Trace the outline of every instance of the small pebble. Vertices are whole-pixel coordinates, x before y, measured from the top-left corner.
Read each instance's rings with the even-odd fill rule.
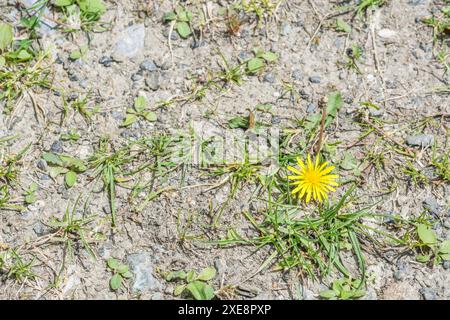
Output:
[[[311,76],[310,78],[309,76],[309,81],[312,83],[317,84],[321,82],[321,77],[317,76]]]
[[[102,56],[99,60],[98,62],[105,67],[110,67],[113,61],[111,57],[106,56]]]
[[[142,62],[139,67],[141,71],[148,71],[152,72],[157,70],[157,66],[155,64],[152,60],[146,60]]]
[[[60,140],[56,140],[56,142],[55,140],[51,146],[50,151],[54,153],[62,153],[63,151],[63,145],[61,141]]]
[[[266,82],[271,83],[275,83],[276,79],[274,74],[272,73],[266,73],[264,76],[263,81]]]
[[[312,113],[316,111],[317,110],[317,106],[314,104],[310,103],[307,105],[306,112],[308,113]]]
[[[426,287],[422,287],[419,291],[421,295],[422,295],[425,300],[436,300],[437,298],[437,296],[435,290]]]
[[[433,135],[429,134],[420,134],[422,135],[408,136],[406,139],[406,143],[411,146],[416,146],[425,147],[429,146],[433,144],[435,139]]]

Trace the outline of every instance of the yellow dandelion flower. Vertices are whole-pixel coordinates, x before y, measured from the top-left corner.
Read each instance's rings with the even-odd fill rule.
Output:
[[[330,191],[336,191],[333,187],[338,186],[338,183],[334,181],[339,177],[335,174],[330,174],[335,167],[333,166],[327,166],[329,162],[319,163],[319,159],[318,155],[314,164],[311,160],[311,158],[308,154],[306,165],[299,157],[297,160],[300,170],[291,166],[286,167],[296,175],[287,176],[289,180],[295,180],[290,184],[296,187],[292,190],[292,194],[298,194],[298,199],[305,198],[307,204],[312,198],[320,203],[329,196],[326,194]]]

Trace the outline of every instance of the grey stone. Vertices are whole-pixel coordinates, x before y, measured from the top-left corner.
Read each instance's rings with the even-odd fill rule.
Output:
[[[191,44],[191,46],[190,44],[191,49],[196,49],[207,44],[206,40],[194,40]]]
[[[309,81],[312,83],[317,84],[321,82],[321,77],[319,76],[311,76],[310,78],[309,76]]]
[[[114,58],[130,58],[134,57],[139,54],[144,47],[145,33],[145,26],[142,24],[136,24],[130,26],[124,30],[116,43],[114,47],[113,54]]]
[[[303,79],[302,73],[299,69],[295,69],[294,71],[293,69],[291,76],[294,80],[298,80],[299,81]]]
[[[54,141],[50,148],[50,151],[54,153],[62,153],[63,151],[63,145],[61,141],[59,140],[55,140],[57,141]]]
[[[279,124],[281,122],[281,118],[277,116],[272,116],[271,123],[274,124]]]
[[[151,60],[149,60],[147,59],[142,62],[139,67],[141,71],[148,71],[152,72],[157,70],[157,67],[155,63]]]
[[[46,171],[47,169],[47,164],[45,160],[41,159],[37,162],[36,166],[41,170]]]
[[[105,56],[103,56],[99,59],[98,63],[106,67],[110,67],[113,61],[114,63],[114,61],[111,57]]]
[[[145,80],[146,85],[152,90],[155,91],[159,89],[160,85],[160,74],[157,72],[153,72],[149,74],[149,75]]]
[[[282,36],[286,36],[290,34],[292,31],[292,26],[288,23],[290,22],[284,21],[281,26],[281,34]]]
[[[450,269],[450,260],[445,260],[443,263],[443,268],[446,270]]]
[[[131,76],[131,80],[135,82],[140,80],[142,79],[142,75],[138,74],[140,73],[136,73]]]
[[[427,287],[422,287],[419,291],[419,292],[423,297],[426,300],[436,300],[437,298],[437,296],[435,290]]]
[[[431,214],[436,216],[439,215],[440,211],[440,207],[437,201],[434,197],[427,197],[422,203],[423,207]]]
[[[274,74],[272,73],[266,73],[264,76],[263,81],[266,82],[271,83],[275,83],[276,79]]]
[[[381,109],[370,108],[369,111],[370,115],[376,117],[380,117],[384,114],[384,110],[380,108]]]
[[[127,256],[127,261],[134,276],[133,280],[132,291],[135,292],[159,291],[162,289],[162,285],[153,275],[153,268],[152,257],[150,253],[146,252],[141,252],[139,253],[131,254]]]
[[[317,106],[314,104],[310,103],[307,105],[306,112],[308,113],[312,113],[316,111],[317,110]]]
[[[43,222],[37,221],[33,226],[33,230],[36,234],[38,236],[42,236],[49,232],[49,228],[42,223]]]
[[[406,143],[411,146],[419,146],[424,147],[429,146],[433,144],[435,139],[434,136],[435,135],[427,134],[420,134],[422,135],[408,136],[406,139]]]

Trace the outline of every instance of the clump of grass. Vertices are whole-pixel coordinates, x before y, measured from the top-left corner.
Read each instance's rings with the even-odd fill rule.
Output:
[[[9,114],[21,98],[23,98],[24,94],[33,90],[38,87],[47,88],[51,88],[50,73],[50,67],[47,62],[48,53],[35,48],[36,41],[35,29],[37,22],[25,22],[22,19],[22,23],[26,23],[28,34],[20,35],[25,39],[17,40],[16,41],[13,26],[4,23],[0,24],[0,32],[1,36],[0,45],[0,102],[5,101],[4,111]]]
[[[336,269],[349,278],[350,273],[343,263],[342,258],[342,251],[348,250],[354,253],[358,262],[360,272],[363,279],[365,272],[365,259],[361,251],[360,238],[366,236],[368,230],[360,220],[371,215],[369,208],[353,211],[346,209],[353,188],[350,188],[338,203],[317,208],[316,215],[310,215],[295,205],[287,205],[272,199],[268,199],[268,210],[257,215],[244,212],[245,216],[259,234],[252,238],[245,238],[239,235],[233,230],[229,231],[227,238],[216,242],[221,245],[242,244],[251,245],[257,248],[271,246],[272,252],[267,260],[262,264],[261,269],[275,263],[274,270],[287,270],[295,268],[306,272],[309,277],[316,278],[321,277]]]
[[[262,26],[262,23],[275,14],[280,5],[282,4],[283,0],[242,0],[233,7],[237,10],[242,10],[248,14],[253,14],[256,18],[258,22],[258,27]]]
[[[12,248],[4,252],[0,252],[0,274],[3,273],[9,278],[11,278],[21,283],[26,281],[35,279],[38,276],[31,270],[35,264],[35,260],[34,256],[30,261],[25,261],[25,259],[16,249],[12,249]]]

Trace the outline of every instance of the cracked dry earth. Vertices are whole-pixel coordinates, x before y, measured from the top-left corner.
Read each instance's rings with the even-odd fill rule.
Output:
[[[14,248],[25,262],[32,262],[31,272],[36,276],[19,281],[0,268],[0,299],[174,299],[174,283],[164,280],[164,272],[215,267],[217,276],[210,282],[220,299],[320,299],[319,293],[341,276],[337,271],[314,280],[295,268],[285,271],[274,271],[275,260],[261,268],[273,251],[272,246],[218,246],[210,241],[224,239],[231,228],[247,238],[258,234],[243,213],[248,212],[260,218],[266,205],[258,177],[239,184],[235,196],[226,175],[214,175],[211,168],[160,164],[169,159],[144,152],[123,166],[115,185],[116,227],[111,227],[111,194],[93,166],[79,174],[75,186],[68,188],[63,174],[51,176],[51,163],[42,159],[45,153],[68,155],[89,162],[106,140],[106,153],[124,149],[125,156],[137,154],[142,146],[132,142],[190,129],[193,120],[228,130],[230,119],[240,116],[246,118],[251,110],[256,120],[282,132],[297,131],[283,152],[303,149],[301,120],[320,111],[321,99],[331,92],[340,91],[344,102],[332,124],[326,128],[324,140],[328,159],[338,168],[342,184],[332,196],[336,200],[348,190],[350,181],[358,182],[350,207],[357,208],[375,204],[370,210],[375,214],[398,215],[406,219],[422,216],[432,220],[435,233],[441,241],[450,240],[450,190],[448,181],[440,177],[431,162],[433,152],[448,156],[450,103],[448,87],[450,79],[443,64],[436,59],[433,29],[421,22],[422,18],[436,14],[445,6],[445,1],[415,0],[387,1],[383,6],[370,8],[363,16],[337,11],[337,6],[353,6],[359,1],[304,0],[282,1],[274,13],[259,24],[254,14],[238,11],[240,26],[231,35],[224,10],[236,1],[179,1],[196,15],[207,12],[207,20],[196,35],[183,38],[163,20],[163,14],[174,9],[172,1],[105,1],[106,11],[100,19],[111,23],[105,32],[65,32],[58,23],[56,9],[49,5],[38,31],[40,48],[49,53],[45,62],[51,70],[52,88],[33,87],[16,100],[13,111],[7,113],[5,101],[0,101],[0,138],[13,137],[2,144],[2,155],[14,155],[29,147],[16,164],[18,178],[9,187],[10,201],[23,208],[15,210],[0,208],[0,252]],[[394,246],[378,248],[369,241],[363,241],[367,280],[364,299],[450,299],[450,261],[423,263],[417,261],[415,249]],[[232,67],[252,57],[254,48],[277,54],[277,59],[254,74],[243,74],[241,83],[222,83],[205,91],[201,98],[190,98],[196,87],[209,76],[223,71],[222,54]],[[80,240],[74,240],[72,256],[50,221],[62,218],[68,207],[78,217],[93,216],[86,233],[94,258]],[[33,1],[0,0],[0,18],[19,30],[19,20]],[[111,272],[105,264],[111,256],[128,265],[133,275],[116,291],[110,289]],[[122,125],[137,96],[145,96],[156,118],[149,121],[142,117],[127,127]],[[358,276],[358,266],[352,253],[344,252],[341,259],[353,275]],[[346,67],[355,44],[362,49],[357,69]],[[25,203],[24,192],[33,182],[38,185],[33,203]],[[89,118],[74,107],[74,103],[85,97]],[[417,183],[405,171],[409,162],[423,179]],[[349,33],[336,30],[336,19],[343,19],[352,28]],[[70,59],[71,52],[85,45],[89,48],[80,59]],[[272,106],[269,113],[255,109],[260,104]],[[315,208],[299,203],[306,214],[312,214]],[[396,232],[395,228],[381,223],[386,232]],[[79,139],[67,139],[68,132],[79,134]],[[380,108],[367,108],[363,102],[368,102]],[[213,227],[212,222],[220,210],[220,218]]]

